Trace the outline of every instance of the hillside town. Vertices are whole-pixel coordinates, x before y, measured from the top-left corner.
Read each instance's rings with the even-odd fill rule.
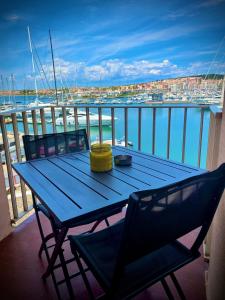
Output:
[[[37,94],[41,97],[45,96],[49,97],[53,97],[57,95],[61,102],[74,101],[81,103],[90,103],[91,99],[97,99],[94,103],[98,104],[107,102],[108,98],[110,102],[121,103],[118,99],[125,98],[128,104],[135,103],[167,102],[178,102],[211,103],[219,103],[221,98],[222,90],[224,79],[222,75],[210,74],[212,75],[207,75],[183,77],[153,81],[141,83],[126,85],[103,87],[66,87],[59,86],[56,91],[53,89],[39,89]],[[21,95],[26,96],[35,95],[35,90],[4,90],[0,90],[0,95],[5,96],[12,97],[15,95]]]

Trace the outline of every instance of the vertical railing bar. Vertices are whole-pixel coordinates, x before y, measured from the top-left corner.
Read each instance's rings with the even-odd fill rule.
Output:
[[[124,137],[125,135],[125,147],[129,146],[128,145],[128,109],[126,106],[124,109],[124,118],[125,123],[124,125],[125,133]]]
[[[13,213],[14,218],[18,218],[18,210],[16,200],[16,196],[14,188],[13,175],[11,164],[11,159],[10,155],[8,139],[4,116],[0,115],[0,119],[2,135],[3,142],[4,146],[6,163],[7,170],[9,183],[11,198],[12,207]]]
[[[153,108],[153,116],[152,123],[153,121],[152,128],[152,153],[154,156],[155,152],[155,137],[156,121],[156,108]]]
[[[183,127],[183,131],[182,146],[182,162],[186,161],[185,160],[185,156],[186,140],[186,133],[187,117],[187,107],[185,107],[184,110],[184,114]]]
[[[62,107],[63,121],[64,132],[68,131],[67,130],[67,123],[66,112],[66,108],[64,107]]]
[[[51,113],[52,123],[53,133],[56,133],[57,132],[56,127],[56,121],[55,112],[55,108],[53,107],[51,107]]]
[[[102,111],[101,107],[98,108],[98,112],[99,126],[99,142],[102,143]]]
[[[167,139],[167,159],[169,159],[170,155],[170,143],[171,127],[171,108],[169,108],[168,111],[168,124]]]
[[[90,108],[86,107],[86,121],[87,135],[89,143],[89,146],[91,144],[90,133],[90,120],[89,109]]]
[[[21,151],[19,135],[18,129],[18,125],[17,120],[16,113],[12,113],[11,115],[13,126],[13,131],[15,143],[16,151],[17,158],[18,162],[22,162],[22,158]],[[24,182],[20,179],[21,191],[22,195],[22,199],[24,211],[28,211],[28,204],[27,199],[26,190]]]
[[[74,107],[74,116],[75,126],[75,130],[77,130],[79,128],[78,117],[77,107]]]
[[[142,109],[140,108],[138,108],[138,149],[140,152],[141,148],[141,141],[142,125]]]
[[[36,115],[36,110],[33,110],[31,111],[32,115],[33,127],[33,131],[35,135],[38,135],[37,118]]]
[[[199,142],[198,157],[198,165],[200,168],[201,158],[202,142],[203,131],[204,121],[204,108],[201,108],[201,112],[200,125],[200,131]]]
[[[111,119],[112,133],[112,145],[115,146],[115,112],[113,107],[111,107]]]
[[[42,134],[46,134],[46,126],[45,117],[45,113],[43,108],[40,109],[41,124],[42,130]]]
[[[22,114],[23,123],[24,131],[25,135],[29,135],[29,130],[27,118],[27,114],[26,111],[23,111]]]

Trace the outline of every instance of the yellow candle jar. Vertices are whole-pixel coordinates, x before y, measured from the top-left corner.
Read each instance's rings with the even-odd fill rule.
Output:
[[[91,146],[90,159],[91,170],[95,172],[103,172],[110,171],[112,168],[112,152],[111,145],[102,143],[103,144],[94,144]]]

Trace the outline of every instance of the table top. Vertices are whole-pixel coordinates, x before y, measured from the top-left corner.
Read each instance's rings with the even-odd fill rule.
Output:
[[[140,190],[147,190],[162,187],[205,172],[205,170],[197,168],[184,164],[164,159],[138,151],[123,147],[115,146],[113,149],[113,155],[126,154],[132,155],[132,166],[114,166],[111,171],[102,173],[95,173],[90,170],[89,155],[89,151],[68,154],[57,156],[48,157],[31,161],[13,164],[13,168],[50,212],[63,224],[69,227],[70,223],[78,222],[97,213],[103,212],[109,209],[119,207],[125,205],[131,193]]]

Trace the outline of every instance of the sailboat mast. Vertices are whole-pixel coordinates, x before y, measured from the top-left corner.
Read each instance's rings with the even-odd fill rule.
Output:
[[[3,75],[1,75],[1,80],[2,90],[3,94],[5,91],[4,84]],[[4,106],[6,103],[6,96],[2,94],[4,101]]]
[[[11,91],[13,104],[14,108],[16,106],[15,95],[15,90],[14,81],[14,77],[12,73],[11,75]]]
[[[56,77],[55,68],[54,57],[53,50],[52,41],[50,29],[49,30],[49,36],[51,49],[52,63],[53,69],[54,81],[55,89],[56,103],[58,107],[58,99],[57,86]]]
[[[11,95],[10,97],[11,94],[9,82],[8,77],[6,77],[6,83],[8,94],[8,99],[9,105],[11,102]]]
[[[225,103],[225,75],[224,73],[223,80],[222,90],[221,101],[222,105],[225,105],[225,104],[222,103]]]
[[[38,93],[37,84],[36,75],[35,68],[34,59],[32,45],[31,36],[29,26],[27,27],[28,35],[29,45],[31,54],[32,64],[32,70],[34,78],[35,90],[37,100],[38,98]]]

